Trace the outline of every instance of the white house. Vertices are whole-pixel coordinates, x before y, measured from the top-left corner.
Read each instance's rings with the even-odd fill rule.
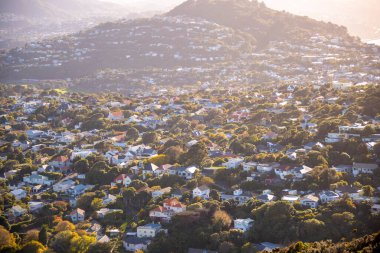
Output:
[[[278,167],[279,165],[278,163],[274,163],[272,164],[258,164],[257,167],[257,171],[261,173],[267,173],[273,171],[275,167]]]
[[[337,200],[340,198],[338,194],[333,191],[322,191],[319,195],[320,201],[323,203],[325,203]]]
[[[28,202],[29,209],[31,212],[35,212],[42,208],[44,205],[44,203],[42,202],[38,202],[30,201],[32,202]]]
[[[256,168],[257,164],[256,162],[243,162],[242,164],[244,172],[245,171],[250,171],[255,168]]]
[[[33,173],[29,176],[27,176],[23,177],[23,182],[30,184],[37,185],[45,185],[49,186],[53,184],[54,181],[53,180],[49,180],[49,178],[45,176],[37,174],[37,172],[31,172]]]
[[[101,210],[96,211],[96,214],[99,219],[100,219],[104,218],[107,214],[115,212],[121,212],[119,211],[123,212],[123,210],[121,209],[115,209],[103,208],[99,209]]]
[[[123,239],[123,245],[126,251],[130,252],[134,252],[138,250],[142,250],[145,251],[147,250],[147,246],[151,243],[152,239],[146,237],[140,238],[135,235],[128,235],[132,233],[128,233]]]
[[[301,197],[300,201],[301,205],[306,206],[312,208],[317,208],[318,206],[319,198],[316,196],[309,194],[311,195],[308,195]]]
[[[116,202],[117,198],[116,196],[109,194],[105,196],[102,200],[104,206],[108,206],[106,205]]]
[[[238,219],[234,220],[234,229],[242,230],[244,232],[248,231],[253,225],[254,224],[254,220],[249,218],[245,219]]]
[[[25,190],[21,189],[16,189],[10,192],[10,193],[15,196],[16,199],[19,200],[20,200],[26,197],[27,196],[27,192]]]
[[[353,163],[352,170],[353,175],[356,176],[362,173],[365,174],[373,174],[376,169],[378,169],[378,165],[377,164],[363,163]]]
[[[75,223],[79,222],[84,221],[85,215],[85,211],[79,208],[74,209],[70,214],[70,217],[73,222]]]
[[[171,192],[172,188],[171,187],[167,187],[165,188],[161,188],[163,189],[156,190],[152,192],[152,198],[155,198],[160,197],[165,194],[169,194]]]
[[[293,204],[300,199],[298,198],[300,197],[293,195],[286,195],[282,197],[281,200],[286,201],[287,201]]]
[[[121,184],[126,187],[130,185],[129,184],[133,181],[134,177],[133,175],[123,174],[121,174],[115,178],[111,184],[112,186],[116,186],[117,184]]]
[[[27,210],[26,210],[18,205],[17,205],[15,206],[14,206],[10,209],[9,209],[7,213],[8,219],[13,220],[27,213]]]
[[[226,166],[227,169],[235,169],[241,164],[244,162],[244,158],[231,158],[225,163],[223,163],[223,166]]]
[[[137,237],[139,238],[143,238],[145,237],[150,238],[154,238],[157,234],[157,233],[161,231],[162,228],[160,224],[156,224],[150,223],[152,224],[145,224],[147,225],[137,227]]]
[[[204,186],[197,187],[194,189],[192,193],[193,193],[193,197],[197,197],[197,196],[202,198],[207,199],[209,198],[210,190],[207,186],[203,185]]]
[[[57,183],[53,185],[53,191],[58,192],[65,192],[73,186],[75,185],[75,182],[72,180],[64,180],[66,181],[62,181]]]
[[[177,169],[179,170],[176,171],[178,175],[179,176],[188,180],[192,179],[193,178],[194,178],[196,172],[200,170],[199,169],[193,166],[185,168],[182,167]]]

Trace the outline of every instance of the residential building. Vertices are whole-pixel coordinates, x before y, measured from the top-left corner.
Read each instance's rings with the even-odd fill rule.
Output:
[[[85,211],[79,208],[74,209],[70,214],[70,217],[72,221],[72,222],[76,223],[79,222],[84,221],[85,217]]]
[[[248,231],[253,225],[254,224],[254,220],[249,218],[245,219],[235,219],[234,222],[234,229],[238,229],[243,231],[244,232]]]

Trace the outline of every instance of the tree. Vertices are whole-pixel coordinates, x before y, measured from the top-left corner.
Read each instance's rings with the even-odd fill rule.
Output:
[[[93,243],[95,244],[91,244],[87,252],[85,253],[111,253],[112,247],[113,246],[109,243]]]
[[[6,219],[2,214],[0,217],[0,226],[4,227],[6,230],[10,230],[11,227],[8,221],[8,219]]]
[[[39,233],[38,238],[39,242],[43,244],[43,245],[47,245],[48,241],[48,239],[47,226],[45,225],[43,225],[42,228]]]
[[[16,240],[13,234],[11,233],[7,230],[0,226],[0,252],[7,252],[6,250],[10,250],[8,252],[12,252],[11,250],[13,250],[17,248]]]
[[[151,144],[157,141],[158,140],[158,136],[157,133],[153,132],[147,132],[143,134],[142,139],[143,143],[147,145],[147,144]]]
[[[135,141],[136,140],[137,140],[139,136],[139,132],[136,128],[132,127],[128,129],[126,133],[127,138]]]
[[[71,239],[78,235],[74,232],[70,231],[62,231],[55,235],[50,242],[50,248],[54,250],[57,253],[65,253],[69,252]]]
[[[79,236],[79,235],[75,233],[76,234],[70,241],[70,253],[86,253],[92,243],[93,245],[96,241],[96,238],[92,236],[85,235]]]
[[[93,192],[87,192],[80,196],[78,200],[77,201],[77,207],[78,207],[86,211],[87,211],[91,209],[91,204],[93,200],[95,197],[95,193]]]
[[[213,220],[212,220],[214,227],[217,231],[220,231],[224,229],[228,229],[231,225],[232,224],[232,220],[230,216],[224,211],[216,211],[213,216]]]
[[[91,203],[91,209],[95,211],[98,210],[103,207],[103,203],[102,199],[98,198],[94,198]]]
[[[46,247],[39,242],[37,241],[31,241],[27,243],[26,243],[19,252],[20,253],[41,253],[45,251],[46,249]]]
[[[67,231],[71,231],[75,230],[75,225],[68,221],[62,221],[60,222],[56,225],[55,230],[57,232]]]
[[[371,197],[374,195],[375,189],[370,185],[366,185],[362,187],[363,193],[364,196]]]
[[[180,160],[185,160],[182,162],[184,162],[189,165],[194,165],[201,166],[204,160],[208,155],[208,151],[206,146],[203,142],[199,142],[192,146],[191,146],[187,153],[183,154],[183,158]]]
[[[183,153],[183,151],[181,147],[179,146],[172,146],[168,148],[164,151],[165,155],[167,155],[169,162],[169,163],[173,164],[178,162],[180,157]]]
[[[82,159],[79,160],[74,163],[74,169],[79,173],[83,174],[88,172],[89,170],[89,163],[87,159],[82,158]]]

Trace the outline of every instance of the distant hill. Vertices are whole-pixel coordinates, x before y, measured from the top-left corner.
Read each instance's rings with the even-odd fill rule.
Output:
[[[0,0],[0,13],[3,14],[8,13],[29,18],[36,18],[40,19],[44,18],[53,19],[57,19],[76,18],[93,16],[98,15],[104,15],[122,11],[123,8],[119,5],[111,3],[106,3],[96,0],[22,0]]]
[[[351,59],[355,59],[355,72],[349,76],[353,82],[371,81],[376,72],[364,79],[360,72],[366,73],[373,70],[374,63],[365,59],[362,52],[367,52],[371,57],[376,50],[348,35],[345,28],[329,23],[319,22],[311,19],[269,9],[263,4],[256,1],[242,0],[189,0],[166,14],[144,19],[112,21],[66,36],[51,38],[6,51],[0,57],[0,80],[6,82],[44,82],[48,80],[62,81],[71,86],[102,90],[112,90],[122,87],[148,87],[152,85],[168,85],[179,86],[203,83],[215,85],[229,85],[234,82],[246,84],[259,83],[277,84],[285,81],[300,84],[312,81],[319,83],[324,82],[333,74],[343,76],[341,65],[348,66]]]
[[[263,3],[253,0],[188,0],[168,13],[168,15],[176,16],[181,15],[193,17],[200,17],[210,21],[244,31],[253,35],[262,46],[272,40],[297,39],[302,38],[304,34],[313,34],[317,33],[324,34],[331,34],[347,36],[347,30],[343,27],[338,26],[331,23],[320,22],[309,18],[293,15],[289,13],[272,10]]]

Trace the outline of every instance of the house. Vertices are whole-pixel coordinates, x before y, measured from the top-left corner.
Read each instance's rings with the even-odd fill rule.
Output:
[[[51,161],[50,160],[49,165],[55,168],[61,168],[59,169],[66,167],[67,167],[71,164],[69,158],[66,156],[59,156],[57,157]]]
[[[37,172],[31,172],[33,173],[29,176],[27,176],[23,177],[23,182],[30,184],[36,185],[45,185],[49,186],[53,184],[54,182],[53,180],[49,180],[49,178],[45,176],[37,174]]]
[[[28,204],[30,212],[36,212],[41,209],[44,205],[44,203],[42,202],[38,202],[30,201],[32,202],[28,202]]]
[[[102,199],[104,207],[105,206],[106,206],[112,203],[116,202],[117,198],[116,196],[109,194],[107,195]]]
[[[300,198],[300,202],[302,206],[313,208],[317,208],[318,206],[319,199],[318,197],[311,194],[304,196]]]
[[[142,171],[144,179],[146,175],[147,174],[151,174],[157,176],[163,171],[159,170],[159,167],[152,163],[147,163],[149,164],[145,164]]]
[[[194,189],[193,190],[193,197],[200,197],[205,199],[209,199],[210,190],[207,186],[203,185],[204,186],[197,187]]]
[[[243,190],[241,189],[237,189],[233,191],[233,195],[229,194],[222,193],[220,197],[223,201],[232,199],[238,201],[240,205],[248,201],[252,198],[252,193],[248,192],[243,192]]]
[[[110,238],[106,235],[101,235],[97,236],[97,242],[100,243],[108,243],[110,242]]]
[[[377,164],[363,163],[353,163],[352,168],[352,172],[354,176],[356,176],[362,173],[365,174],[373,174],[375,170],[379,169]]]
[[[254,224],[254,220],[253,220],[249,218],[245,219],[238,219],[234,220],[234,229],[242,230],[244,232],[248,231],[253,225]]]
[[[345,186],[340,186],[335,189],[335,192],[339,194],[341,196],[346,195],[346,194],[355,201],[361,199],[361,189],[357,187],[350,185],[343,185]]]
[[[80,184],[78,185],[72,186],[68,189],[66,191],[69,195],[73,196],[73,197],[81,195],[87,191],[88,190],[92,189],[95,186],[91,185],[86,185]]]
[[[166,208],[163,207],[163,206],[159,206],[155,208],[151,210],[150,209],[149,215],[152,220],[161,221],[169,221],[174,213]]]
[[[325,203],[337,200],[341,197],[335,192],[333,191],[322,191],[319,195],[320,201],[323,203]]]
[[[21,189],[16,189],[10,192],[10,193],[15,196],[16,199],[19,200],[20,200],[26,197],[27,196],[27,192],[25,190]]]
[[[107,231],[107,235],[108,233],[110,237],[114,237],[119,235],[120,234],[120,230],[118,229],[111,229]]]
[[[72,180],[71,179],[67,180],[61,181],[53,185],[53,191],[58,192],[65,192],[73,186],[75,185],[75,182]]]
[[[145,251],[147,250],[147,246],[151,243],[152,239],[147,237],[144,237],[140,238],[135,235],[130,235],[126,234],[123,238],[123,245],[125,250],[130,252],[134,252],[138,250],[142,250]]]
[[[199,169],[193,166],[185,168],[183,167],[178,168],[176,172],[177,172],[177,175],[185,179],[189,180],[193,178],[194,178],[196,172],[200,170]]]
[[[352,165],[336,165],[338,166],[333,166],[332,169],[338,172],[345,173],[352,173]]]
[[[273,163],[269,164],[257,164],[257,168],[256,166],[257,172],[263,173],[267,173],[273,171],[275,167],[277,167],[281,165],[277,163]]]
[[[318,142],[310,142],[304,145],[304,149],[308,151],[312,150],[314,148],[319,148],[317,149],[324,148],[324,145],[322,143]]]
[[[85,211],[79,208],[74,209],[70,214],[70,217],[72,221],[72,222],[76,223],[79,222],[84,221],[85,217]]]
[[[125,187],[129,186],[129,185],[133,180],[136,177],[133,175],[125,174],[121,174],[115,178],[111,184],[112,186],[116,186],[117,184],[121,184]]]
[[[270,202],[276,200],[276,198],[273,194],[265,193],[259,196],[257,196],[257,199],[262,202],[265,203]]]
[[[123,120],[124,118],[123,112],[121,110],[117,110],[119,111],[109,112],[108,119],[113,120],[111,121]]]
[[[147,225],[137,227],[137,237],[140,238],[153,238],[160,232],[162,228],[160,224],[156,224],[152,223],[150,224],[145,224]]]
[[[160,206],[151,210],[149,214],[150,218],[162,221],[169,221],[174,214],[182,212],[186,210],[186,205],[182,204],[179,200],[175,198],[170,198],[172,199],[168,199],[163,202],[163,206]]]
[[[244,171],[250,171],[255,168],[256,168],[257,164],[256,162],[243,162],[242,165]]]
[[[10,209],[8,210],[7,215],[8,219],[13,221],[27,213],[27,210],[23,208],[18,205],[15,205],[17,206],[14,206]]]
[[[224,166],[228,169],[235,169],[241,164],[244,162],[244,158],[231,158],[225,163],[223,163],[223,167]]]
[[[371,210],[372,214],[379,214],[380,212],[380,204],[374,204],[371,206]]]
[[[101,210],[96,211],[96,214],[99,219],[100,219],[104,218],[107,214],[115,212],[123,212],[123,210],[121,209],[115,209],[103,208],[99,209]]]
[[[294,172],[295,177],[301,179],[305,177],[305,175],[306,175],[313,171],[313,168],[311,168],[305,165],[301,165],[303,166],[297,167],[295,170],[295,174]]]
[[[93,149],[88,149],[90,150],[75,150],[71,153],[71,157],[70,158],[72,162],[76,157],[85,158],[92,154],[96,153],[97,151]]]
[[[294,195],[286,195],[282,197],[281,200],[283,201],[287,201],[293,204],[299,200],[299,197]]]
[[[155,198],[160,197],[165,194],[170,194],[172,188],[171,187],[167,187],[165,188],[153,191],[152,192],[152,198]]]

